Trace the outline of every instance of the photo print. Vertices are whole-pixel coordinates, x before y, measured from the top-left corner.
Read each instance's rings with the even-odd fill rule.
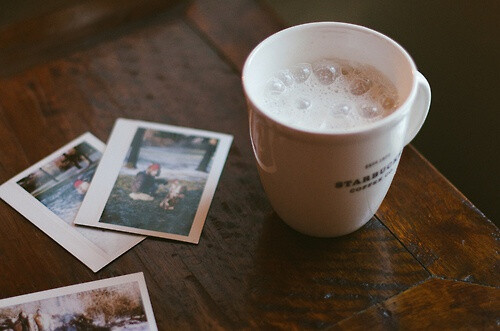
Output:
[[[232,136],[225,134],[139,121],[120,119],[116,124],[109,140],[108,147],[99,166],[92,184],[75,221],[78,224],[166,238],[194,243],[198,243],[206,216],[230,147]],[[100,206],[98,201],[107,201],[105,205]]]
[[[39,228],[85,264],[95,272],[105,266],[141,241],[144,237],[124,234],[78,226],[72,224],[89,187],[106,145],[89,133],[86,133],[24,171],[0,186],[0,197]]]
[[[128,275],[44,291],[0,300],[0,330],[47,330],[51,331],[62,330],[129,330],[142,331],[157,330],[156,324],[145,281],[142,273]]]

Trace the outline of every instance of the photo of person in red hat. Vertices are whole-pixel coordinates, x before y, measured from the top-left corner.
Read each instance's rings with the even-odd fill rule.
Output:
[[[158,188],[158,184],[165,184],[168,182],[164,179],[157,178],[160,174],[161,170],[161,166],[157,163],[151,163],[145,171],[141,171],[136,175],[131,187],[132,192],[128,196],[134,200],[138,200],[149,201],[154,200],[154,196]]]
[[[110,166],[122,162],[118,172],[116,178],[99,178],[95,187],[113,187],[106,197],[108,199],[97,223],[102,224],[110,228],[114,226],[127,227],[134,231],[147,234],[151,233],[167,238],[171,235],[189,236],[195,220],[202,221],[204,213],[213,193],[208,194],[214,187],[214,180],[220,173],[211,171],[215,163],[218,172],[225,158],[221,153],[219,160],[215,156],[221,139],[206,135],[206,131],[199,135],[189,129],[179,128],[173,129],[169,127],[162,129],[137,127],[126,153],[123,145],[121,155],[117,154],[115,160],[110,161]],[[122,134],[132,135],[130,131],[119,129]]]
[[[86,181],[81,179],[77,179],[73,184],[73,185],[77,192],[81,195],[85,195],[88,190],[90,183]]]

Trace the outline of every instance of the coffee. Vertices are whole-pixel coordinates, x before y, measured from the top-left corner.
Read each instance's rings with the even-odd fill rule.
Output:
[[[330,132],[334,132],[367,125],[391,114],[399,105],[399,99],[395,85],[379,71],[371,66],[349,61],[333,58],[307,63],[299,63],[278,72],[266,83],[263,93],[264,109],[282,122],[307,130]]]

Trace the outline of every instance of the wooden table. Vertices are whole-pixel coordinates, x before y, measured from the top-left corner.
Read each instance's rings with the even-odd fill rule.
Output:
[[[335,239],[316,239],[301,235],[287,227],[272,210],[260,184],[249,140],[246,108],[240,81],[240,72],[246,56],[259,41],[283,27],[260,3],[249,0],[200,0],[171,5],[174,1],[148,1],[140,7],[129,1],[89,1],[90,5],[102,4],[99,8],[79,7],[57,11],[0,31],[2,70],[0,85],[0,182],[5,181],[85,131],[90,131],[105,142],[117,117],[125,117],[231,133],[234,140],[198,246],[150,237],[99,272],[95,274],[5,203],[0,203],[0,298],[141,271],[145,274],[159,329],[334,328],[344,329],[399,328],[498,328],[500,324],[499,230],[411,146],[405,148],[398,171],[384,203],[370,222],[353,234]],[[68,30],[51,28],[55,38],[41,29],[48,24],[60,24],[65,20],[73,24]],[[23,39],[19,27],[32,39]]]

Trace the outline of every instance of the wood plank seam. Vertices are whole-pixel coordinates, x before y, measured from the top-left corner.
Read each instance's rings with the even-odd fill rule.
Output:
[[[461,280],[451,279],[443,277],[430,274],[430,277],[426,278],[402,291],[392,296],[387,298],[383,301],[374,304],[364,309],[357,312],[351,316],[337,322],[333,326],[340,324],[344,321],[348,320],[369,310],[377,306],[381,306],[390,300],[404,293],[414,289],[429,281],[437,279],[437,280],[452,281],[457,283],[461,283],[469,285],[473,285],[485,287],[493,289],[499,289],[500,287],[482,284],[473,283]]]
[[[363,309],[344,319],[337,322],[332,326],[334,326],[343,322],[344,321],[349,319],[355,316],[363,313],[367,311],[373,307],[375,307],[383,304],[389,300],[410,290],[422,285],[422,284],[427,282],[435,278],[439,278],[432,275],[429,276],[429,277],[422,280],[416,283],[404,290],[391,296],[380,302],[375,303]]]
[[[396,304],[398,300],[403,302],[406,297],[410,296],[420,289],[424,291],[436,283],[436,281],[450,282],[452,284],[462,284],[464,289],[480,289],[497,291],[498,287],[479,284],[473,284],[468,282],[457,280],[452,280],[437,276],[433,276],[381,302],[377,303],[350,316],[334,324],[331,328],[350,329],[358,329],[362,325],[367,326],[367,323],[372,323],[371,327],[376,327],[376,329],[398,329],[402,327],[407,328],[413,322],[419,318],[418,307],[419,303],[415,303],[417,307],[413,306],[414,300],[412,300],[412,308],[409,313],[401,306]],[[464,307],[462,303],[458,297],[459,302],[454,302],[450,305],[446,306],[447,310],[442,312],[445,320],[436,321],[434,317],[434,325],[439,325],[439,329],[456,329],[456,327],[449,328],[455,323],[445,319],[450,318],[455,321],[455,315],[450,315],[450,311]],[[482,318],[469,321],[466,317],[464,322],[457,322],[461,325],[460,329],[470,327],[468,328],[476,329],[478,325],[498,326],[499,320],[489,319],[480,312],[476,313]],[[494,292],[491,292],[491,296],[484,298],[482,303],[494,311],[495,305]],[[478,302],[473,308],[480,311],[487,308]],[[412,315],[413,309],[417,309],[416,313]],[[435,303],[431,297],[432,304]],[[465,322],[464,325],[459,323]]]
[[[498,242],[499,232],[498,228],[472,205],[466,198],[410,144],[404,151],[401,166],[385,199],[376,214],[378,219],[398,237],[405,246],[431,273],[451,279],[461,280],[480,285],[488,284],[496,286],[500,284],[495,276],[500,265],[495,248]],[[414,176],[410,175],[413,170],[410,166],[411,162],[420,170]],[[403,196],[410,190],[415,197]],[[417,180],[421,186],[414,186]],[[446,197],[445,201],[440,200],[442,196]],[[439,239],[438,233],[442,234]]]
[[[414,254],[419,252],[419,249],[416,249],[415,252],[403,242],[383,220],[383,219],[376,214],[374,216],[398,241],[405,249],[433,278],[448,280],[452,280],[460,282],[464,282],[470,284],[472,284],[489,287],[496,288],[498,287],[491,285],[484,282],[475,281],[474,277],[470,276],[461,279],[452,277],[447,278],[441,275],[433,273],[417,254]],[[434,255],[435,259],[433,262],[439,260],[439,257]],[[496,225],[487,219],[489,221],[496,227]],[[432,266],[432,263],[428,265]],[[411,240],[409,243],[412,244]]]
[[[204,33],[188,16],[184,15],[183,14],[182,19],[187,26],[204,42],[209,46],[211,50],[215,52],[219,58],[221,58],[236,74],[241,75],[241,70],[224,52],[208,34]]]
[[[477,282],[472,279],[472,281],[464,280],[465,279],[448,278],[432,273],[423,263],[399,238],[383,221],[383,220],[376,215],[373,216],[397,239],[397,240],[414,259],[428,272],[432,279],[433,278],[434,278],[446,280],[451,280],[459,282],[463,282],[469,284],[473,284],[494,288],[500,288],[486,283]]]
[[[464,280],[458,279],[452,279],[436,275],[431,275],[433,276],[428,279],[435,279],[447,281],[452,281],[457,283],[461,283],[471,285],[475,285],[483,287],[485,287],[493,289],[500,289],[500,286],[497,286],[480,283],[476,283]]]
[[[430,276],[433,276],[432,272],[430,272],[424,264],[419,260],[417,256],[415,256],[412,252],[398,237],[382,220],[382,219],[375,214],[374,217],[375,218],[390,232],[392,236],[396,238],[396,239],[405,250],[414,258],[425,271],[427,271]]]

